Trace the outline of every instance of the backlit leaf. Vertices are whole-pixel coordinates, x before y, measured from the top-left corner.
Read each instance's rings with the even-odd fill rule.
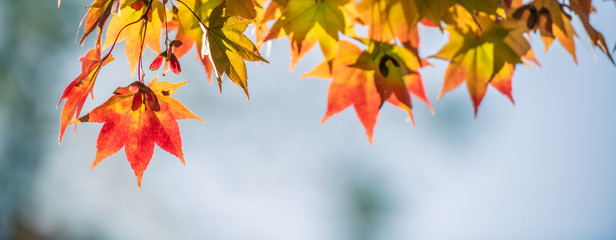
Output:
[[[137,182],[140,188],[143,173],[146,169],[153,154],[155,144],[166,151],[176,156],[185,164],[182,148],[182,144],[178,125],[176,120],[189,119],[203,120],[195,115],[182,104],[170,96],[181,86],[187,82],[177,83],[158,82],[155,78],[147,86],[137,81],[126,87],[121,87],[114,91],[114,95],[101,105],[95,108],[86,115],[73,123],[90,122],[104,123],[97,141],[97,153],[91,168],[93,168],[102,160],[116,153],[124,147],[127,158],[137,178]]]
[[[64,100],[66,100],[61,112],[59,142],[61,142],[65,131],[70,122],[74,119],[79,116],[88,94],[92,94],[92,99],[93,97],[92,89],[100,71],[101,67],[114,60],[110,54],[104,61],[101,58],[100,48],[95,48],[88,51],[86,55],[79,60],[82,62],[82,73],[68,85],[65,89],[58,104],[58,105]]]

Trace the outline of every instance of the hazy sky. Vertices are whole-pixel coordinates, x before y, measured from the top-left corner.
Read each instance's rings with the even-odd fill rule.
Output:
[[[70,238],[137,239],[307,239],[611,239],[616,237],[616,137],[614,96],[616,69],[599,50],[592,47],[582,31],[577,42],[578,66],[557,42],[545,55],[538,35],[534,35],[532,44],[543,67],[518,66],[513,83],[514,106],[501,94],[490,87],[475,120],[467,89],[463,85],[436,102],[446,65],[443,61],[431,60],[434,66],[422,70],[427,93],[437,113],[432,116],[424,104],[414,99],[415,128],[411,127],[404,112],[389,105],[382,108],[374,133],[374,144],[370,145],[353,110],[349,109],[332,117],[323,126],[319,123],[325,111],[329,80],[298,77],[320,63],[322,58],[317,47],[300,61],[295,70],[289,74],[288,39],[274,41],[269,64],[248,64],[250,102],[239,88],[226,79],[221,95],[215,85],[209,86],[193,52],[181,60],[183,73],[163,78],[169,81],[191,81],[174,95],[207,123],[190,120],[180,121],[186,164],[158,148],[143,178],[143,189],[137,189],[136,180],[123,151],[103,161],[93,170],[88,170],[95,156],[95,141],[102,124],[81,124],[74,138],[70,128],[61,146],[57,146],[57,131],[43,134],[50,152],[39,174],[28,218],[42,233]],[[95,101],[89,100],[84,107],[84,113],[106,100],[118,85],[123,86],[132,83],[122,45],[114,54],[116,60],[103,69],[95,89]],[[79,59],[89,48],[75,46],[66,55],[58,56],[58,79],[54,79],[53,91],[59,93],[80,71]],[[592,23],[603,32],[610,46],[616,41],[616,9],[612,2],[594,1],[599,13],[591,18]],[[421,56],[433,55],[447,40],[447,36],[433,29],[422,29]],[[579,23],[575,22],[576,29],[583,31]],[[157,76],[151,72],[146,79]],[[53,109],[56,99],[48,105]]]

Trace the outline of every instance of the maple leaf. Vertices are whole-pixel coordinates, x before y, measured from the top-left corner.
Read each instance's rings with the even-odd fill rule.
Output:
[[[328,118],[352,105],[354,106],[357,115],[364,127],[369,140],[372,143],[373,130],[377,119],[379,109],[381,105],[381,99],[374,84],[374,79],[372,75],[362,69],[350,66],[355,62],[362,52],[357,46],[347,41],[341,40],[338,52],[339,57],[334,58],[331,73],[327,61],[322,63],[310,72],[303,75],[302,77],[334,78],[329,88],[327,110],[324,117],[320,123],[324,123]]]
[[[410,67],[418,66],[418,62],[412,63],[416,57],[412,57],[412,53],[402,47],[385,44],[373,44],[369,50],[363,51],[353,44],[341,39],[337,56],[332,63],[331,72],[327,59],[313,70],[302,77],[334,78],[329,89],[327,111],[322,121],[323,123],[331,116],[347,108],[352,104],[356,111],[358,117],[364,126],[365,130],[370,142],[372,143],[373,129],[375,125],[379,109],[385,101],[405,110],[412,117],[410,93],[414,94],[432,108],[425,94],[420,75],[415,72],[411,72]]]
[[[433,112],[432,107],[425,94],[421,78],[418,71],[422,64],[422,59],[412,52],[405,48],[395,45],[362,39],[364,43],[368,45],[368,49],[359,56],[353,66],[370,72],[373,76],[376,88],[381,98],[381,104],[386,101],[405,110],[408,114],[414,126],[410,93],[414,94],[420,99],[426,103]]]
[[[270,63],[261,56],[254,43],[247,37],[243,33],[248,25],[253,20],[243,20],[233,16],[226,16],[222,6],[218,6],[212,10],[209,19],[208,26],[201,25],[203,31],[201,49],[202,58],[208,57],[218,81],[219,87],[221,90],[222,74],[225,73],[231,81],[243,89],[247,97],[249,97],[247,87],[247,74],[244,60],[249,61],[258,61]]]
[[[401,0],[386,1],[372,0],[362,0],[357,6],[362,22],[369,26],[369,38],[378,42],[390,42],[394,40],[394,36],[398,38],[402,44],[416,53],[416,46],[419,40],[417,33],[417,24],[419,16],[413,2]]]
[[[167,12],[163,3],[157,0],[150,1],[148,6],[143,0],[129,0],[123,2],[119,14],[114,15],[109,22],[109,25],[107,29],[105,42],[103,48],[103,50],[117,41],[125,41],[125,54],[130,66],[131,76],[134,76],[135,71],[138,62],[146,45],[156,53],[161,53],[161,47],[160,41],[163,25],[163,21],[166,17]],[[131,24],[136,22],[141,22],[141,24]]]
[[[291,49],[292,59],[290,67],[292,70],[296,64],[318,41],[322,51],[327,60],[331,60],[336,56],[338,41],[338,32],[344,33],[354,20],[352,16],[356,15],[353,1],[349,0],[294,0],[285,2],[282,15],[274,24],[268,35],[266,36],[265,41],[288,35],[291,42]]]
[[[253,0],[226,0],[226,6],[225,4],[229,16],[235,16],[240,17],[246,19],[254,19],[257,15],[256,7],[257,9],[256,2]]]
[[[592,44],[600,48],[606,55],[612,63],[612,64],[616,65],[612,56],[608,49],[607,44],[603,35],[596,30],[590,23],[589,16],[594,9],[591,4],[591,0],[570,0],[569,4],[571,8],[578,16],[582,23],[589,37]]]
[[[109,17],[112,12],[112,10],[117,4],[121,0],[95,0],[91,5],[87,7],[89,10],[81,21],[80,26],[82,25],[85,19],[84,33],[80,41],[80,44],[83,44],[87,36],[97,27],[102,31],[103,28]],[[58,8],[61,2],[58,1]],[[100,34],[98,37],[100,38]]]
[[[114,60],[114,58],[110,55],[104,60],[101,59],[101,55],[100,48],[97,47],[88,51],[86,55],[79,60],[82,62],[82,73],[72,81],[65,89],[59,101],[58,106],[63,100],[67,99],[61,111],[59,142],[61,142],[65,131],[70,122],[75,118],[79,116],[84,103],[89,93],[91,94],[95,82],[101,67]]]
[[[514,22],[502,21],[498,22],[492,21],[488,16],[477,16],[477,21],[479,28],[467,28],[461,29],[454,26],[448,27],[450,40],[434,57],[450,61],[445,74],[444,85],[437,99],[441,98],[443,94],[455,88],[465,81],[473,102],[475,115],[487,89],[487,85],[490,83],[514,102],[511,96],[511,78],[513,74],[513,64],[522,63],[522,56],[526,56],[531,47],[522,34],[524,30]]]
[[[182,149],[182,144],[178,125],[176,120],[189,119],[203,120],[194,114],[182,104],[170,96],[186,82],[177,83],[159,82],[155,78],[146,86],[140,82],[135,82],[126,87],[120,87],[114,91],[114,95],[105,102],[74,122],[74,124],[85,122],[95,122],[104,123],[97,141],[97,153],[91,168],[95,167],[100,161],[116,153],[124,146],[127,158],[137,178],[137,182],[140,188],[143,173],[146,169],[153,154],[155,144],[161,148],[179,158],[185,165]]]
[[[257,13],[254,24],[255,28],[255,43],[257,48],[261,49],[264,42],[266,38],[270,31],[270,29],[268,25],[268,21],[276,19],[280,17],[282,9],[280,5],[274,1],[270,1],[266,9],[259,7],[257,9]],[[265,4],[266,0],[257,0],[258,7]]]
[[[527,4],[519,6],[512,14],[512,19],[525,22],[526,28],[533,31],[539,31],[545,46],[546,53],[556,38],[569,53],[572,57],[575,63],[577,64],[577,60],[574,39],[576,33],[570,21],[571,16],[562,10],[563,6],[556,0],[536,0]]]

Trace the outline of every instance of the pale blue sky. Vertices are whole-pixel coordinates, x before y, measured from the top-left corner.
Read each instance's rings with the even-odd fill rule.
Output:
[[[449,93],[440,101],[435,100],[442,85],[445,62],[432,60],[435,66],[422,70],[427,93],[437,113],[433,117],[423,103],[415,100],[415,128],[411,127],[404,112],[391,106],[383,106],[374,133],[374,144],[370,145],[353,110],[349,109],[332,117],[323,126],[319,123],[325,111],[329,80],[298,78],[322,60],[317,48],[300,61],[294,72],[288,73],[289,56],[288,39],[274,41],[270,64],[248,64],[250,101],[246,100],[241,89],[226,80],[222,96],[215,85],[209,86],[193,52],[181,60],[183,73],[165,78],[169,81],[191,81],[174,95],[207,123],[184,119],[180,123],[187,166],[158,148],[143,178],[143,188],[139,189],[123,151],[103,161],[93,170],[89,169],[95,154],[95,141],[102,124],[82,124],[73,138],[70,128],[61,146],[57,146],[57,132],[43,133],[49,154],[38,174],[27,218],[42,233],[78,239],[88,237],[107,239],[307,239],[425,239],[614,239],[616,235],[616,139],[614,96],[616,69],[599,50],[591,47],[579,23],[574,22],[581,38],[577,40],[578,66],[557,42],[546,55],[537,35],[532,43],[542,68],[518,66],[513,83],[515,106],[493,88],[489,89],[475,120],[470,99],[464,86]],[[125,86],[132,82],[123,53],[123,45],[119,45],[115,61],[103,69],[95,89],[96,101],[87,101],[84,112],[106,100],[118,85]],[[78,75],[80,67],[77,59],[89,49],[73,46],[69,52],[57,57],[57,78],[50,87],[59,94],[68,82]],[[616,9],[612,2],[594,1],[599,13],[591,18],[592,23],[603,32],[612,47],[616,39]],[[435,53],[448,39],[437,31],[424,29],[420,55],[425,56]],[[368,202],[367,212],[357,211],[363,200]],[[56,97],[48,101],[49,109],[56,105]],[[73,17],[78,24],[81,12]],[[62,8],[53,14],[64,14]]]

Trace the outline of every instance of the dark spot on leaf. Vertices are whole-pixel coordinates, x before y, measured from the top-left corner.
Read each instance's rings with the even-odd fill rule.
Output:
[[[162,96],[169,96],[170,94],[171,93],[167,90],[164,90],[160,92],[164,95]]]
[[[523,14],[529,7],[529,5],[524,5],[516,9],[512,15],[513,18],[517,20],[521,18]]]
[[[539,17],[544,17],[546,18],[545,27],[546,31],[552,34],[552,21],[550,12],[545,8],[542,8],[539,12]]]
[[[386,77],[388,76],[389,70],[386,64],[386,63],[388,60],[392,62],[392,63],[395,67],[399,67],[400,66],[398,62],[395,59],[388,55],[385,55],[380,59],[379,64],[379,70],[382,75]]]
[[[529,17],[527,20],[527,24],[526,22],[527,28],[532,29],[536,25],[538,18],[538,13],[535,7],[531,5],[530,5],[529,9],[530,13]]]

